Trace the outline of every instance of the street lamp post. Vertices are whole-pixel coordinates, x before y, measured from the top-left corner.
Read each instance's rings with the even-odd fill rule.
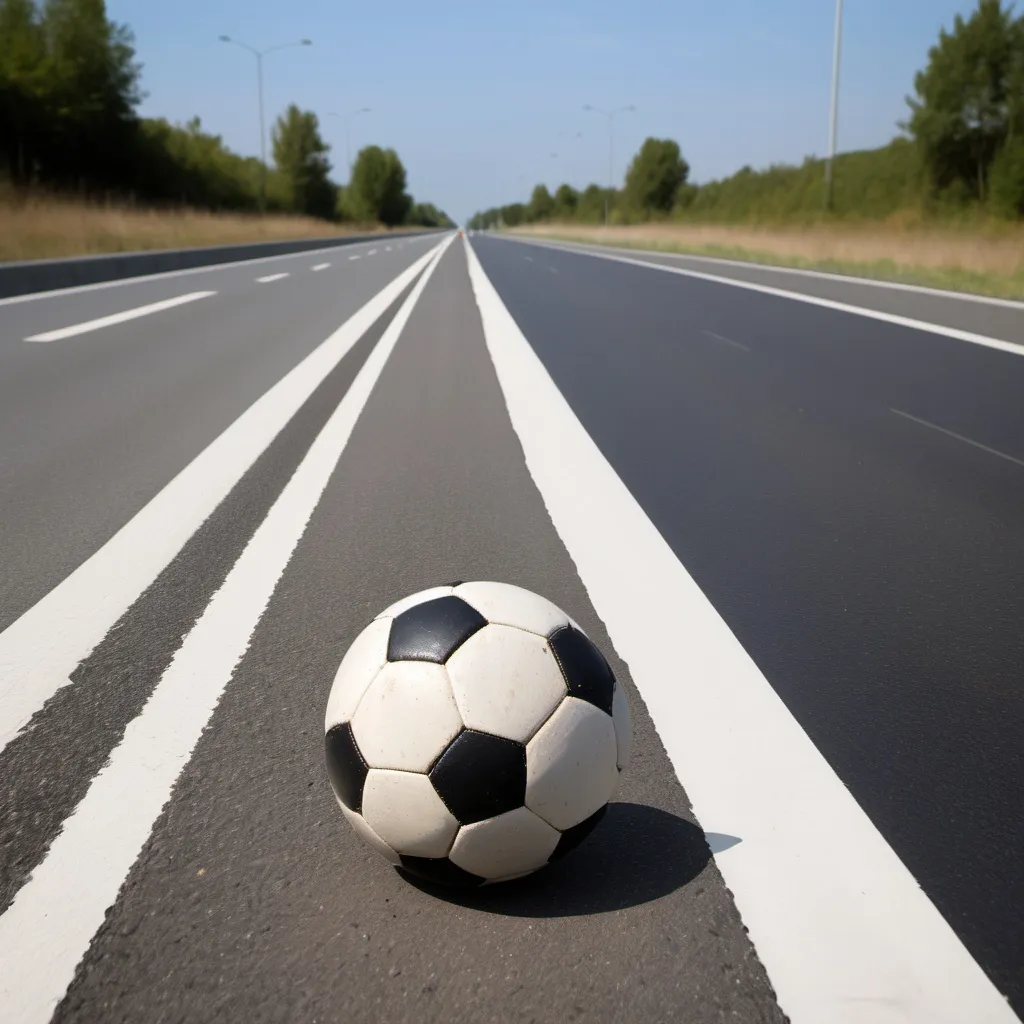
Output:
[[[332,112],[328,112],[328,116],[337,117],[343,121],[345,135],[346,157],[346,162],[348,169],[349,184],[351,183],[352,167],[351,153],[350,130],[351,122],[352,118],[358,115],[372,112],[370,107],[364,107],[350,111],[345,114],[341,114]]]
[[[840,69],[843,0],[836,0],[836,8],[833,61],[828,153],[825,172],[825,210],[831,210],[833,203],[833,163],[835,155],[838,109],[838,100]]]
[[[584,106],[585,111],[603,114],[608,119],[609,133],[609,192],[605,195],[604,213],[605,227],[609,225],[609,209],[610,193],[614,188],[614,119],[616,115],[626,112],[633,112],[637,109],[633,104],[612,110],[607,110],[589,104]]]
[[[265,211],[266,203],[266,180],[267,168],[263,76],[263,57],[274,51],[297,46],[307,46],[312,45],[311,40],[307,39],[276,45],[263,50],[258,50],[245,43],[226,35],[220,35],[219,41],[239,46],[252,54],[256,57],[260,132],[261,171],[259,204],[261,213]]]

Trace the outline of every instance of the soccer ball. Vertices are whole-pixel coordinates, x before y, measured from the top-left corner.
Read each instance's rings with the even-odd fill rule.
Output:
[[[329,698],[325,722],[327,766],[332,788],[345,816],[362,839],[397,867],[429,881],[455,885],[478,885],[528,875],[577,846],[600,821],[628,759],[630,724],[627,700],[603,655],[577,624],[551,602],[523,588],[495,582],[469,582],[434,588],[409,596],[386,609],[357,636],[340,664]]]

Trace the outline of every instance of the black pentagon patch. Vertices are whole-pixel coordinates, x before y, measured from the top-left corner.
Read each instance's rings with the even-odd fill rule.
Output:
[[[400,870],[431,883],[457,887],[478,887],[486,880],[463,869],[447,858],[429,858],[400,855]]]
[[[471,636],[488,623],[482,615],[466,602],[454,596],[446,596],[419,604],[399,614],[391,625],[387,655],[388,661],[427,661],[443,664],[454,651]]]
[[[325,741],[327,766],[330,779],[337,797],[350,809],[357,812],[361,811],[361,801],[364,783],[368,773],[368,768],[357,746],[350,723],[333,726],[326,734]]]
[[[465,825],[493,817],[524,805],[527,779],[525,745],[514,741],[473,730],[464,730],[445,750],[431,769],[429,776],[437,793],[460,824]]]
[[[551,646],[566,681],[569,695],[587,701],[611,716],[615,682],[614,674],[601,652],[586,635],[569,625],[556,631],[550,639]]]
[[[557,846],[549,858],[549,863],[559,860],[582,843],[601,821],[607,810],[607,804],[581,822],[563,831]]]

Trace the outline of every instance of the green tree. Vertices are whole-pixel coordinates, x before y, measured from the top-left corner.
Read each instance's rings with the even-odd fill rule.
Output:
[[[1024,110],[1024,28],[1000,0],[982,0],[968,19],[956,15],[951,33],[942,29],[938,43],[930,49],[928,64],[915,78],[915,96],[907,99],[912,112],[906,126],[916,141],[934,186],[941,191],[962,182],[978,200],[985,201],[990,167],[1012,131],[1020,132]]]
[[[274,160],[293,210],[313,216],[328,218],[335,216],[336,188],[329,180],[330,163],[327,158],[329,147],[320,136],[318,120],[314,113],[301,110],[293,103],[278,119],[272,131],[272,141]]]
[[[554,215],[559,218],[568,219],[575,215],[579,200],[579,193],[568,184],[561,184],[554,194]]]
[[[353,168],[350,185],[346,191],[346,204],[357,218],[378,221],[390,227],[405,223],[413,201],[406,191],[407,181],[406,170],[394,149],[383,149],[378,146],[367,146],[359,152]]]
[[[577,207],[577,218],[588,223],[596,223],[603,219],[606,190],[600,186],[592,183],[581,193]]]
[[[538,184],[533,190],[528,208],[528,220],[533,221],[545,220],[551,217],[555,209],[555,203],[546,185]]]
[[[126,184],[122,155],[133,144],[138,126],[133,110],[141,98],[138,83],[140,68],[135,59],[132,34],[126,27],[108,20],[104,0],[47,0],[42,8],[41,27],[46,49],[45,72],[49,85],[47,102],[50,109],[51,127],[48,158],[54,180],[88,189],[90,183]]]
[[[0,152],[7,166],[7,172],[14,181],[23,182],[28,180],[36,159],[45,114],[43,109],[47,83],[45,73],[45,46],[34,3],[30,0],[0,0]]]
[[[627,172],[625,186],[625,195],[627,203],[630,207],[648,214],[669,212],[674,204],[678,190],[686,181],[689,171],[688,163],[682,158],[678,144],[674,140],[647,138],[631,163]]]

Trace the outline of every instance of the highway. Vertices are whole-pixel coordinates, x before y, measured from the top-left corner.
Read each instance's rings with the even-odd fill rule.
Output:
[[[101,1021],[568,1021],[979,1024],[1016,1021],[1024,1006],[1024,305],[689,258],[447,232],[0,300],[0,1017],[11,1024]],[[322,714],[346,645],[378,611],[407,593],[456,579],[498,579],[537,590],[567,610],[600,645],[631,697],[633,760],[607,818],[578,852],[539,876],[465,896],[412,886],[358,840],[333,803],[323,762]]]

